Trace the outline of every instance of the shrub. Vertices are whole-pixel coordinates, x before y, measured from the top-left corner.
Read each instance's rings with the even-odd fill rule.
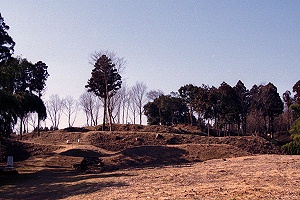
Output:
[[[293,141],[287,144],[282,147],[285,152],[285,153],[294,155],[300,155],[300,118],[298,118],[295,122],[295,123],[291,128],[290,132],[292,135],[292,137]]]
[[[286,154],[295,155],[300,155],[300,142],[298,139],[297,141],[293,141],[287,144],[282,147],[284,151]]]

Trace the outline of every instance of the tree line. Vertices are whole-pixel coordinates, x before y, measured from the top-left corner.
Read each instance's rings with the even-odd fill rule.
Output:
[[[137,82],[134,86],[130,87],[124,85],[115,92],[110,98],[107,105],[108,114],[106,120],[113,124],[137,123],[142,124],[142,115],[147,116],[147,123],[151,125],[166,125],[187,124],[196,125],[209,135],[247,135],[256,134],[265,135],[269,134],[273,137],[274,132],[286,131],[290,129],[292,125],[299,116],[299,97],[297,87],[299,87],[300,81],[293,86],[294,97],[290,91],[286,91],[281,97],[275,85],[271,83],[264,85],[254,85],[250,90],[246,88],[242,81],[238,81],[238,83],[233,87],[223,81],[217,89],[217,87],[205,85],[197,86],[190,84],[185,85],[179,88],[178,92],[173,92],[166,96],[162,91],[158,90],[147,91],[147,85],[141,82]],[[69,96],[65,99],[61,99],[56,95],[52,95],[46,104],[48,115],[51,119],[57,119],[52,122],[52,126],[58,125],[60,119],[54,116],[61,116],[64,112],[69,121],[74,121],[68,126],[72,126],[80,107],[84,112],[86,117],[86,125],[93,126],[99,125],[100,111],[104,105],[103,99],[91,92],[86,91],[80,97],[78,101]],[[54,109],[58,107],[61,109]]]
[[[246,88],[242,81],[238,81],[234,88],[225,82],[221,83],[219,87],[210,87],[204,84],[200,86],[195,86],[190,83],[179,88],[178,92],[167,95],[162,95],[145,105],[145,114],[148,118],[148,124],[160,124],[169,125],[181,123],[198,125],[209,135],[212,130],[218,135],[247,135],[255,133],[258,134],[270,134],[270,138],[274,136],[274,132],[289,130],[294,121],[299,117],[299,90],[300,80],[293,86],[294,98],[289,91],[284,92],[282,100],[275,85],[271,83],[264,85],[254,85],[250,90]]]
[[[206,85],[197,86],[190,84],[180,87],[177,92],[166,95],[160,90],[147,91],[147,85],[139,81],[133,87],[127,87],[122,80],[122,73],[126,65],[126,59],[117,57],[115,53],[107,51],[93,52],[90,62],[94,67],[85,86],[85,91],[77,101],[72,97],[61,98],[57,95],[53,95],[44,103],[41,98],[44,92],[49,75],[47,71],[48,66],[40,60],[34,64],[24,58],[18,57],[12,57],[14,50],[15,42],[7,33],[8,28],[0,14],[0,121],[0,131],[2,135],[9,135],[19,118],[20,134],[25,130],[25,123],[31,121],[34,128],[38,131],[40,130],[40,120],[49,119],[52,124],[51,129],[57,129],[63,114],[67,116],[69,128],[73,126],[80,108],[86,115],[86,125],[93,126],[99,125],[100,113],[102,109],[102,130],[111,129],[111,125],[115,123],[137,123],[142,124],[142,116],[146,115],[148,124],[157,125],[166,125],[187,124],[196,125],[209,135],[248,135],[253,133],[274,136],[274,132],[288,131],[299,117],[300,93],[300,81],[294,84],[292,92],[296,95],[287,90],[281,98],[275,85],[271,83],[263,85],[254,85],[251,89],[247,89],[241,80],[233,87],[224,82],[218,87]],[[37,118],[33,117],[32,113],[37,113]]]

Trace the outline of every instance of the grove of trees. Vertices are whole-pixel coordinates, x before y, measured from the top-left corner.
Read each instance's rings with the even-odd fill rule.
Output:
[[[277,91],[276,86],[271,83],[264,85],[254,85],[250,90],[246,88],[241,80],[233,87],[223,81],[218,88],[214,86],[210,87],[207,85],[195,86],[191,84],[185,85],[179,88],[178,93],[174,93],[170,95],[160,95],[149,102],[144,106],[145,112],[149,124],[157,124],[169,125],[181,123],[198,125],[204,131],[209,135],[212,129],[215,135],[249,135],[253,134],[266,135],[273,137],[275,132],[290,130],[292,124],[299,116],[299,81],[293,86],[294,97],[291,96],[291,92],[288,91],[283,94],[283,102],[280,95]]]
[[[20,135],[22,139],[24,118],[25,119],[29,113],[38,113],[38,120],[43,120],[47,117],[46,109],[41,97],[45,88],[45,82],[49,75],[47,72],[47,65],[41,61],[34,64],[24,58],[18,57],[12,57],[14,50],[15,43],[12,38],[8,34],[9,26],[6,25],[3,18],[0,13],[0,131],[1,135],[10,135],[18,119],[20,123]]]

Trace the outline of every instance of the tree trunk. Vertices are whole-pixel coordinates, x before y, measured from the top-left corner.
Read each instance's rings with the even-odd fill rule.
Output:
[[[38,120],[37,129],[38,137],[40,137],[40,116],[38,112]],[[38,95],[39,96],[40,100],[42,95],[40,91]]]
[[[108,98],[108,104],[109,106],[107,106],[108,111],[109,123],[110,131],[112,131],[112,112],[110,108],[110,102],[110,98]]]
[[[122,108],[122,123],[125,124],[125,105],[123,105]]]
[[[107,97],[105,97],[104,100],[104,107],[103,120],[102,131],[106,130],[105,129],[106,118],[107,112]]]
[[[71,114],[69,110],[68,117],[68,124],[70,128],[71,126]]]
[[[133,124],[136,124],[136,120],[135,122],[136,117],[135,113],[136,111],[134,109],[133,114]]]
[[[190,111],[189,116],[190,114],[189,118],[190,116],[190,125],[193,125],[193,111],[191,105],[190,107]]]
[[[208,138],[210,135],[210,127],[209,118],[208,120],[208,127],[207,125],[208,131]]]
[[[245,115],[243,118],[243,123],[242,121],[243,125],[242,123],[243,128],[242,126],[243,131],[243,135],[246,135],[247,133],[246,134],[247,130],[247,118]]]
[[[89,119],[87,111],[86,114],[87,126],[89,126]]]
[[[24,129],[23,133],[28,133],[28,123],[26,127],[26,121],[25,123],[26,118],[25,116],[25,119],[23,121],[23,125]]]
[[[288,126],[287,131],[290,130],[291,126],[291,117],[290,110],[288,107]]]
[[[140,126],[142,123],[142,109],[140,107]]]
[[[274,139],[274,116],[270,116],[269,123],[271,135],[271,138]]]
[[[38,137],[40,137],[40,122],[39,115],[38,113],[38,118],[37,129]]]
[[[23,117],[20,117],[20,140],[22,140],[22,136],[23,126]]]

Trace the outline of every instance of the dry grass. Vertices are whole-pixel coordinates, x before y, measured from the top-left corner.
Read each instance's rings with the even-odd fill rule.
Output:
[[[19,169],[21,175],[10,177],[1,177],[1,185],[0,189],[1,199],[93,199],[300,199],[300,156],[272,155],[260,155],[258,156],[249,156],[236,158],[218,159],[192,164],[147,168],[134,169],[134,168],[98,174],[79,174],[67,167],[37,167],[38,163],[34,166],[24,166]],[[10,180],[4,180],[4,178],[10,178]]]
[[[300,199],[300,188],[298,187],[300,182],[300,164],[299,157],[272,155],[264,155],[262,156],[232,158],[225,161],[221,159],[208,161],[204,163],[199,163],[188,166],[178,166],[137,170],[130,170],[120,171],[116,173],[117,177],[113,176],[115,173],[107,174],[107,178],[93,178],[88,180],[89,184],[99,183],[101,184],[83,194],[71,196],[65,199]],[[109,187],[103,187],[104,184],[112,185]]]
[[[296,199],[300,199],[300,156],[277,155],[273,154],[263,155],[252,155],[248,150],[250,145],[258,151],[272,150],[272,146],[262,140],[255,138],[211,138],[208,145],[204,143],[206,138],[186,135],[178,137],[182,143],[173,145],[155,144],[154,134],[124,133],[118,133],[120,140],[111,135],[98,133],[91,142],[87,140],[96,133],[66,133],[56,132],[37,138],[29,138],[23,146],[28,147],[31,152],[29,159],[14,163],[20,175],[0,175],[0,199],[73,199],[77,200],[88,199]],[[73,169],[72,165],[81,161],[84,156],[97,156],[108,166],[114,166],[120,169],[116,171],[90,174],[81,173]],[[100,148],[91,144],[98,141],[115,143],[120,150],[116,151]],[[147,142],[153,141],[150,145],[136,145],[134,140],[137,136]],[[66,145],[65,140],[72,137],[75,142],[79,137],[82,143]],[[168,140],[171,135],[164,134],[164,139]]]

